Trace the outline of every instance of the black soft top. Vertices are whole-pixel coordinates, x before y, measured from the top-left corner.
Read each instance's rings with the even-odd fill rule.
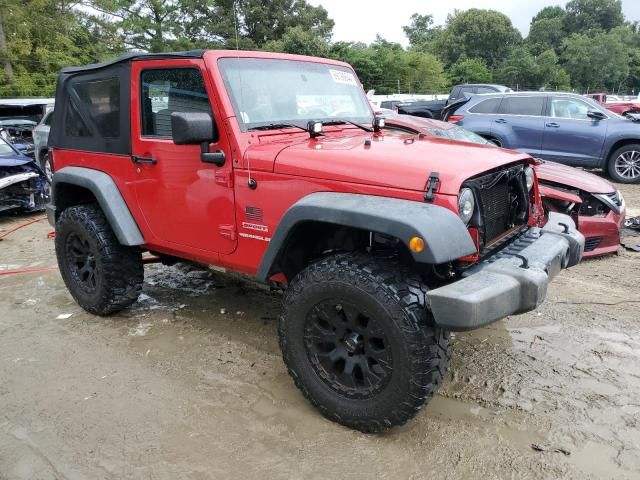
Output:
[[[203,57],[205,50],[201,49],[179,52],[157,53],[133,52],[128,52],[114,59],[99,63],[91,64],[80,66],[71,66],[63,68],[60,73],[63,74],[72,74],[98,70],[108,68],[121,63],[125,63],[140,59],[148,60],[161,59],[199,58]]]
[[[131,61],[140,60],[195,58],[202,58],[206,50],[194,50],[184,52],[156,53],[130,52],[110,61],[82,66],[73,66],[62,69],[58,77],[55,100],[56,107],[54,111],[51,129],[49,136],[49,147],[55,148],[122,155],[131,155],[131,137],[130,99]]]

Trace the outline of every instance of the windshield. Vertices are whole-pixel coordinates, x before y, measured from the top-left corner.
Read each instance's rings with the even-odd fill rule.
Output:
[[[16,153],[12,147],[1,137],[0,138],[0,156],[14,156],[17,154]]]
[[[432,128],[426,129],[431,133],[436,136],[448,139],[481,144],[491,144],[487,140],[473,132],[465,129],[459,126],[454,126],[456,127],[443,129],[437,128]]]
[[[340,66],[309,62],[271,59],[226,58],[219,60],[219,66],[237,118],[243,131],[257,127],[272,125],[292,124],[306,127],[309,120],[329,122],[343,120],[359,123],[371,124],[373,118],[369,104],[360,84],[351,70]]]

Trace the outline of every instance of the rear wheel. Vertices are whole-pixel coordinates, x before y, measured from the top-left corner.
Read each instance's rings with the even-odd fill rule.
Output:
[[[94,204],[71,207],[63,211],[56,224],[55,248],[60,271],[64,281],[71,294],[80,306],[91,313],[99,315],[108,315],[123,309],[135,302],[141,292],[144,274],[141,253],[138,248],[120,245],[100,207]]]
[[[610,175],[616,182],[629,184],[640,183],[640,144],[630,144],[622,147],[613,152],[608,161],[608,171]]]
[[[442,382],[448,365],[448,333],[432,325],[425,307],[425,288],[420,279],[401,267],[396,262],[358,254],[344,254],[328,258],[308,267],[293,280],[284,296],[284,307],[279,327],[280,344],[289,373],[306,398],[327,418],[363,432],[379,432],[404,423],[414,416],[432,396]]]

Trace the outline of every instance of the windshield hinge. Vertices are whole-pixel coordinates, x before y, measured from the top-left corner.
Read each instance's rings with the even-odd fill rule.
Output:
[[[425,201],[432,202],[434,199],[434,193],[438,186],[439,182],[439,172],[432,172],[428,179],[427,187],[427,191],[424,197]]]
[[[227,238],[232,241],[235,241],[237,237],[236,230],[235,226],[230,224],[222,224],[220,225],[219,226],[219,232],[221,236]]]

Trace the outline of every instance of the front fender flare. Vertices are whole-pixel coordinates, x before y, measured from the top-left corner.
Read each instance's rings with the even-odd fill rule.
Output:
[[[256,277],[265,282],[273,273],[272,268],[277,263],[291,233],[297,225],[309,221],[352,227],[383,234],[397,238],[407,245],[411,237],[419,236],[424,239],[426,246],[425,250],[419,253],[411,252],[416,263],[433,264],[442,264],[476,252],[476,248],[466,227],[458,216],[448,209],[434,205],[408,200],[359,194],[327,192],[317,192],[302,198],[287,210],[275,231],[261,262]]]
[[[89,190],[97,200],[119,242],[123,245],[131,246],[145,244],[144,239],[116,184],[108,174],[94,169],[79,167],[65,167],[54,173],[52,185],[51,203],[47,207],[50,222],[55,227],[56,206],[59,202],[56,194],[59,186],[66,184],[75,185]]]

